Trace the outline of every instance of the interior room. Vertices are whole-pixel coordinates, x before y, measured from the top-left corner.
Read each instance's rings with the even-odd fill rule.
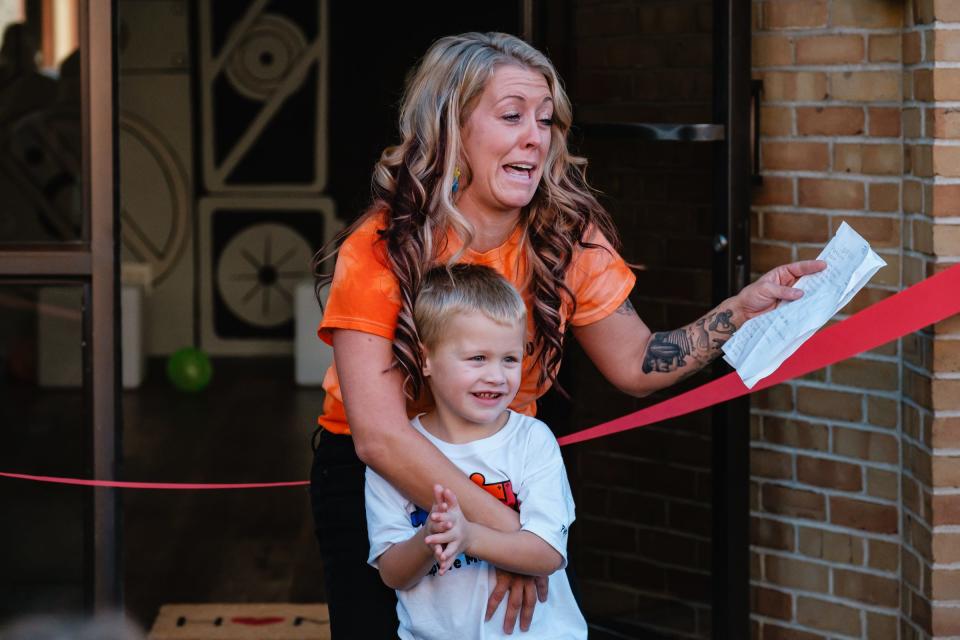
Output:
[[[631,301],[650,327],[676,327],[698,318],[745,276],[744,220],[728,218],[728,186],[748,184],[749,177],[717,168],[725,150],[723,101],[737,73],[716,57],[738,46],[720,9],[710,0],[637,1],[620,22],[588,0],[369,4],[331,0],[118,0],[112,4],[117,312],[116,317],[115,478],[126,481],[182,483],[250,483],[306,480],[311,460],[310,441],[324,400],[320,384],[333,355],[314,333],[320,317],[309,260],[370,205],[370,172],[383,148],[397,141],[397,110],[407,72],[434,39],[466,31],[502,31],[528,38],[552,58],[575,105],[572,150],[590,160],[588,176],[613,216],[639,281]],[[1,478],[0,497],[6,524],[0,534],[0,624],[22,614],[83,610],[95,606],[104,565],[116,573],[120,604],[143,629],[150,629],[162,605],[173,603],[324,603],[323,574],[305,487],[210,491],[89,488]],[[570,541],[571,567],[593,638],[706,638],[734,610],[723,600],[730,584],[746,584],[746,574],[725,562],[746,555],[746,529],[718,487],[747,486],[725,438],[746,437],[747,414],[741,405],[563,449],[579,516]],[[96,160],[83,121],[92,101],[84,57],[97,53],[83,35],[90,5],[79,0],[4,0],[0,5],[3,34],[0,81],[0,244],[37,247],[85,245],[97,233],[83,167]],[[96,478],[97,435],[91,415],[96,326],[88,316],[89,281],[41,274],[0,280],[0,471],[70,478]],[[631,400],[606,383],[569,336],[561,383],[540,405],[540,416],[559,437],[650,405],[664,396]],[[100,547],[102,500],[115,501],[114,547]],[[748,131],[739,123],[726,131],[745,150]],[[720,368],[682,383],[690,389],[720,372]],[[733,267],[718,236],[740,252]]]

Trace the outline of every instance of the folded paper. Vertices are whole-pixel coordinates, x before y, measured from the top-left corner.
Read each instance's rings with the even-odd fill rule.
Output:
[[[855,295],[885,263],[853,228],[844,221],[817,259],[827,262],[827,268],[818,273],[801,277],[793,286],[804,291],[804,296],[798,300],[781,302],[777,309],[747,321],[723,346],[724,360],[734,367],[746,387],[751,388],[760,380],[772,373],[811,336],[852,299]]]

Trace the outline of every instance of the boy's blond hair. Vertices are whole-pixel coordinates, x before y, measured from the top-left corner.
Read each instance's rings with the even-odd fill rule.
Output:
[[[450,320],[459,313],[480,313],[499,324],[526,326],[526,308],[522,297],[506,279],[490,267],[471,264],[459,264],[448,267],[440,266],[431,269],[424,276],[414,307],[414,319],[421,344],[429,348],[435,347],[446,333]]]

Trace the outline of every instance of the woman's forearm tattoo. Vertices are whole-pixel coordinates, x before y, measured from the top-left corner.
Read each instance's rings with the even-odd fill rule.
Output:
[[[657,332],[652,335],[645,353],[642,368],[644,373],[657,372],[668,373],[691,364],[692,366],[686,375],[694,373],[713,360],[719,353],[722,346],[737,329],[736,325],[732,322],[732,311],[718,310],[705,316],[694,323],[683,328],[667,332]]]

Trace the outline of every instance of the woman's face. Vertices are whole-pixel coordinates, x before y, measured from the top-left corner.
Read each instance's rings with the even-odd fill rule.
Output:
[[[475,107],[461,130],[463,149],[471,174],[470,182],[463,186],[456,205],[466,213],[493,214],[501,213],[518,215],[521,208],[530,203],[539,184],[550,145],[553,111],[552,97],[545,78],[540,72],[514,65],[505,65],[496,69],[479,98]]]

